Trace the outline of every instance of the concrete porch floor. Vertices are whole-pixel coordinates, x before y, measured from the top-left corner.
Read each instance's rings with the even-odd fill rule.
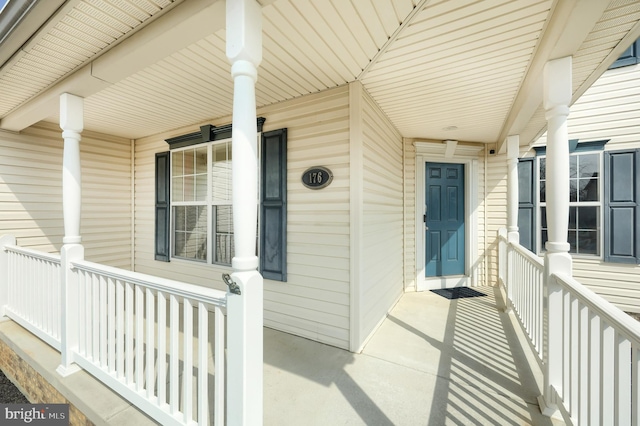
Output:
[[[475,289],[487,296],[449,300],[432,292],[406,293],[359,355],[265,329],[265,425],[359,425],[521,425],[526,424],[541,425],[562,424],[541,415],[537,400],[542,384],[542,375],[514,316],[503,312],[504,300],[499,288],[485,287]]]
[[[264,425],[485,425],[560,424],[541,415],[536,398],[540,394],[541,374],[514,316],[503,312],[504,300],[498,288],[475,288],[486,296],[449,300],[432,292],[405,293],[359,355],[288,334],[264,328]],[[151,420],[83,371],[63,379],[54,372],[60,360],[57,352],[11,321],[0,323],[0,339],[55,387],[94,423],[109,425],[131,425],[154,424]]]

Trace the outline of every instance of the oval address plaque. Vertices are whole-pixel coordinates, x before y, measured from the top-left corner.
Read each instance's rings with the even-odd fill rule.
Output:
[[[329,185],[333,178],[333,173],[328,168],[321,166],[315,166],[306,170],[302,175],[302,182],[305,187],[312,189],[321,189]]]

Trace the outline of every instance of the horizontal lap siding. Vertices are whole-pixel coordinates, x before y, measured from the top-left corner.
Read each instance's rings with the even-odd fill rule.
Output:
[[[403,139],[404,157],[404,191],[405,195],[404,206],[404,246],[405,256],[404,263],[405,289],[410,289],[415,290],[416,286],[416,254],[417,249],[416,242],[416,221],[415,217],[416,201],[416,168],[415,164],[416,160],[416,154],[413,139]]]
[[[607,71],[572,107],[568,120],[569,139],[579,139],[580,141],[609,140],[604,149],[608,151],[640,148],[640,91],[640,64]],[[575,278],[595,292],[627,312],[640,312],[640,266],[605,262],[600,258],[574,257],[573,272]],[[546,134],[535,143],[546,144]]]
[[[287,197],[287,282],[265,280],[264,305],[264,320],[266,326],[343,348],[349,348],[349,164],[348,93],[347,86],[259,109],[258,115],[266,118],[264,131],[288,128]],[[154,260],[154,153],[168,150],[165,138],[196,131],[199,124],[170,134],[136,140],[136,243],[135,248],[136,270],[221,289],[225,288],[221,280],[221,274],[231,269],[186,261],[158,262]],[[321,190],[306,189],[302,184],[301,175],[307,168],[320,165],[327,167],[334,173],[333,183]],[[228,118],[211,123],[220,125],[230,123]]]
[[[498,260],[497,239],[498,229],[507,227],[507,159],[505,154],[499,155],[490,155],[487,157],[486,180],[486,195],[485,199],[486,213],[486,221],[484,227],[486,231],[487,243],[485,247],[486,253],[486,269],[487,285],[496,285],[498,282]]]
[[[363,101],[362,129],[363,133],[363,184],[362,269],[360,288],[361,323],[361,336],[368,336],[402,294],[404,277],[403,232],[403,171],[402,140],[399,134],[371,99],[365,94]]]
[[[0,133],[0,234],[10,233],[16,236],[19,245],[47,252],[59,252],[64,232],[62,201],[62,170],[63,142],[60,128],[52,124],[42,123],[24,130],[21,134]],[[81,234],[86,259],[122,268],[131,268],[131,167],[130,140],[102,135],[84,131],[80,142],[82,174],[82,201]]]

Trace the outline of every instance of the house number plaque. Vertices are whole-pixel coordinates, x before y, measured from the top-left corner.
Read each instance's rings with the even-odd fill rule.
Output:
[[[333,178],[333,174],[328,168],[320,166],[316,166],[308,169],[303,173],[302,178],[302,182],[305,187],[312,189],[320,189],[324,188],[330,184]]]

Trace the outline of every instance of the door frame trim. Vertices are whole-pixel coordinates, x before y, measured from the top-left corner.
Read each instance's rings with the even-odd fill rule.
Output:
[[[416,149],[415,202],[416,255],[415,259],[416,271],[416,290],[421,291],[462,286],[473,286],[478,284],[479,271],[478,258],[478,242],[479,174],[479,153],[484,149],[484,145],[459,145],[453,141],[439,142],[434,143],[416,141],[414,145]],[[425,165],[429,162],[463,164],[465,176],[465,275],[440,277],[425,278],[425,237],[423,220],[425,200]]]

